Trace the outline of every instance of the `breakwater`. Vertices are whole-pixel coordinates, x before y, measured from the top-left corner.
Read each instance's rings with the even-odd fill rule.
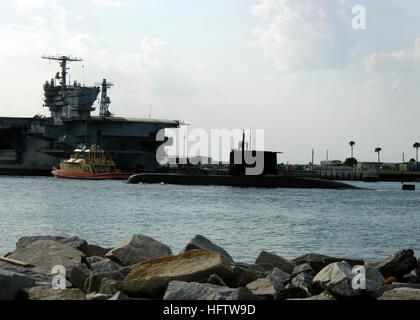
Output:
[[[16,249],[0,259],[0,300],[134,300],[139,299],[186,300],[327,300],[357,299],[374,300],[420,300],[420,276],[419,261],[411,249],[400,250],[387,257],[378,257],[378,262],[366,263],[360,259],[330,256],[314,253],[310,253],[291,259],[286,259],[279,255],[262,250],[253,264],[234,260],[227,251],[206,237],[198,235],[191,239],[179,253],[173,253],[169,246],[148,236],[135,234],[109,249],[97,246],[77,237],[39,236],[21,237],[16,244]]]

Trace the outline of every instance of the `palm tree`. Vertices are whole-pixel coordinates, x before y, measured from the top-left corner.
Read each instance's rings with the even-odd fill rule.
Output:
[[[353,158],[353,148],[355,144],[355,142],[354,141],[350,141],[349,144],[351,148],[351,158]]]
[[[417,149],[416,150],[416,162],[418,162],[418,149],[420,148],[420,144],[419,142],[415,142],[417,143],[414,143],[413,148]]]
[[[378,146],[375,150],[376,153],[378,153],[378,165],[380,162],[380,152],[383,150],[379,147]]]

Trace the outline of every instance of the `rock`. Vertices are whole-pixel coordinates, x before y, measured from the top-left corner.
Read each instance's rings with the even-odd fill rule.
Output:
[[[299,298],[305,298],[308,296],[307,291],[303,289],[292,284],[288,284],[287,286],[277,292],[274,298],[274,300],[283,300]]]
[[[411,273],[408,274],[403,276],[402,281],[402,282],[407,283],[419,283],[419,282],[415,274]]]
[[[357,265],[364,265],[364,260],[358,260],[343,258],[330,257],[322,254],[310,253],[297,258],[292,260],[297,265],[305,264],[309,264],[316,272],[318,272],[330,264],[336,262],[340,262],[345,261],[353,267]]]
[[[399,288],[407,288],[416,289],[420,290],[420,284],[412,284],[395,282],[394,283],[382,286],[376,291],[371,295],[375,298],[378,298],[388,291]]]
[[[274,296],[275,297],[277,292],[269,278],[260,278],[248,284],[246,287],[252,294],[254,296],[258,299],[274,300]]]
[[[296,266],[296,263],[292,261],[287,260],[275,254],[264,251],[262,251],[257,258],[255,264],[261,264],[263,263],[270,264],[286,272],[287,273],[291,274]]]
[[[248,284],[254,281],[259,278],[258,274],[252,270],[235,265],[232,265],[233,275],[229,280],[228,283],[229,287],[236,288],[240,287],[244,287]]]
[[[138,300],[136,299],[130,298],[130,297],[123,293],[119,291],[110,298],[107,300],[123,300],[121,301],[128,300]]]
[[[98,292],[104,294],[108,294],[112,296],[118,292],[119,291],[115,289],[115,286],[116,280],[109,278],[106,277],[102,279]]]
[[[306,298],[292,298],[287,300],[314,300],[318,301],[337,300],[337,298],[332,295],[331,294],[330,292],[326,291],[323,292],[319,294]]]
[[[88,244],[87,246],[86,253],[85,253],[87,257],[95,257],[93,256],[101,257],[105,257],[106,253],[107,253],[113,249],[114,248],[104,248],[96,245],[92,245]]]
[[[27,300],[86,300],[85,294],[79,289],[59,289],[57,290],[50,287],[45,287],[34,287],[21,290],[23,297]]]
[[[417,267],[417,260],[414,256],[413,250],[409,249],[407,250],[401,250],[395,253],[379,264],[377,267],[384,277],[387,278],[394,276],[401,279],[404,275],[409,273]]]
[[[88,245],[86,241],[77,237],[71,237],[49,236],[30,236],[28,237],[21,237],[16,244],[16,250],[19,250],[25,248],[30,245],[38,241],[47,240],[55,241],[69,246],[84,253],[86,255],[88,251]]]
[[[202,250],[192,250],[178,255],[149,261],[136,265],[123,281],[115,284],[115,288],[131,296],[138,297],[155,297],[159,298],[163,296],[169,283],[174,280],[190,282],[205,282],[211,274],[216,274],[225,281],[229,280],[233,274],[232,268],[224,256],[217,252]]]
[[[91,293],[86,295],[86,299],[89,301],[96,301],[109,300],[113,295],[98,293]]]
[[[14,300],[17,296],[20,289],[31,287],[35,285],[35,281],[32,279],[22,274],[16,272],[4,270],[0,270],[0,300]]]
[[[213,243],[208,239],[201,235],[196,235],[187,245],[181,252],[185,252],[198,249],[210,251],[218,252],[224,256],[230,263],[234,263],[234,261],[227,251]]]
[[[284,288],[284,284],[283,284],[286,279],[288,279],[288,274],[285,275],[285,272],[275,267],[272,273],[266,277],[266,278],[270,280],[273,286],[276,291],[277,292],[283,289]]]
[[[206,283],[202,283],[177,281],[171,281],[168,285],[167,289],[163,298],[165,300],[251,300],[252,296],[245,288],[240,288],[234,289],[211,284]]]
[[[352,268],[349,263],[345,262],[336,262],[329,265],[323,269],[314,277],[313,282],[316,284],[320,285],[323,289],[327,289],[337,296],[344,297],[351,297],[359,295],[362,291],[359,289],[353,289],[352,284],[353,275],[352,272]]]
[[[387,291],[381,296],[377,299],[380,300],[420,300],[420,289],[409,288],[405,287],[400,287],[402,288],[397,288]]]
[[[82,290],[84,289],[84,284],[86,280],[92,273],[92,271],[84,264],[80,264],[72,266],[66,271],[66,279],[75,287]]]
[[[311,271],[306,270],[299,273],[292,279],[291,284],[292,285],[301,289],[305,291],[308,296],[320,294],[318,293],[322,292],[322,291],[319,285],[313,283],[314,275],[315,274]]]
[[[392,276],[388,278],[383,282],[382,286],[383,285],[389,285],[395,282],[398,282],[398,279],[396,277]]]
[[[420,281],[420,257],[418,260],[418,266],[415,271],[415,274],[418,280]]]
[[[101,284],[103,279],[106,278],[112,279],[116,281],[122,281],[128,275],[132,268],[130,267],[124,267],[115,271],[102,273],[92,274],[85,280],[83,287],[83,291],[87,293],[88,294],[94,292],[99,292]]]
[[[216,274],[212,274],[207,281],[207,283],[216,285],[228,287],[228,285]]]
[[[236,266],[250,270],[257,274],[258,278],[263,278],[267,276],[273,272],[274,266],[270,264],[250,264],[239,262],[235,262],[237,263],[232,264],[232,266]]]
[[[85,257],[83,253],[69,246],[50,240],[39,240],[22,248],[17,250],[12,254],[8,258],[26,262],[35,266],[30,268],[17,267],[16,269],[26,269],[36,273],[51,274],[52,268],[57,265],[62,265],[67,271],[71,266],[80,264]],[[0,268],[3,266],[1,263]]]
[[[142,235],[133,235],[125,240],[125,241],[119,244],[113,249],[108,252],[105,256],[110,259],[120,263],[126,266],[132,265],[146,261],[159,258],[167,257],[172,255],[171,249],[167,246],[149,237]]]
[[[106,259],[105,260],[98,262],[91,263],[91,269],[94,273],[98,273],[113,272],[123,267],[120,265],[110,260]]]
[[[21,275],[31,279],[35,282],[35,286],[51,286],[52,281],[53,277],[52,275],[46,275],[41,273],[37,273],[32,271],[25,268],[18,267],[16,268],[1,268],[0,271],[2,270],[20,274]]]
[[[365,265],[366,283],[366,289],[365,289],[368,293],[372,292],[376,292],[382,285],[384,283],[385,279],[376,267],[368,266]]]
[[[89,268],[91,268],[91,265],[94,263],[105,261],[105,258],[97,256],[90,256],[92,257],[87,257],[86,259],[86,263]]]
[[[314,277],[315,276],[317,272],[307,263],[303,264],[302,264],[295,267],[290,277],[292,279],[298,275],[299,274],[305,272]]]

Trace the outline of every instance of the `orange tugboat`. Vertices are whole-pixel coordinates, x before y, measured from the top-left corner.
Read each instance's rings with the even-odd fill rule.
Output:
[[[135,173],[129,172],[123,172],[117,169],[111,155],[105,151],[102,147],[95,145],[88,146],[84,145],[74,150],[74,152],[68,160],[63,160],[60,165],[53,168],[52,174],[57,178],[85,179],[96,180],[104,180],[108,179],[121,180],[125,180]]]

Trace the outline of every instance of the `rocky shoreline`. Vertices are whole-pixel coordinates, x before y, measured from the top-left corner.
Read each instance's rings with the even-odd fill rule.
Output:
[[[376,263],[366,263],[362,260],[333,257],[312,253],[290,260],[263,250],[252,264],[234,261],[227,251],[200,235],[195,236],[180,253],[174,255],[168,246],[144,235],[134,235],[112,248],[103,248],[76,237],[41,236],[23,237],[17,241],[15,251],[6,255],[0,262],[0,300],[221,300],[341,300],[345,299],[384,300],[420,300],[420,262],[414,255],[414,251],[410,249],[401,250]],[[58,275],[51,272],[55,266],[63,266],[65,271],[65,289],[53,289],[52,284]]]

